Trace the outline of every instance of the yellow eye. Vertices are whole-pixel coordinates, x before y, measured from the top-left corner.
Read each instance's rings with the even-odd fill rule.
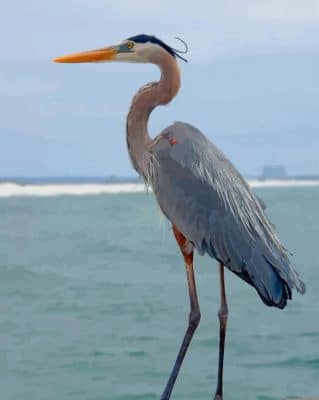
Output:
[[[132,49],[134,47],[134,43],[132,41],[128,41],[130,42],[127,42],[127,47],[128,49]]]

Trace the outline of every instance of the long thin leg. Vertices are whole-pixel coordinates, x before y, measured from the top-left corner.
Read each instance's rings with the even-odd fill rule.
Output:
[[[220,285],[220,289],[221,301],[220,308],[218,314],[219,319],[220,323],[220,331],[219,354],[218,375],[218,379],[217,386],[214,400],[223,400],[223,368],[224,356],[225,340],[227,321],[228,313],[228,309],[226,297],[224,277],[224,266],[221,262],[219,266]]]
[[[186,269],[190,301],[190,311],[188,325],[185,335],[176,360],[170,376],[160,400],[168,400],[171,394],[182,363],[192,338],[195,331],[199,323],[201,316],[197,297],[193,266],[193,249],[191,244],[174,225],[173,228],[174,234],[183,255]]]

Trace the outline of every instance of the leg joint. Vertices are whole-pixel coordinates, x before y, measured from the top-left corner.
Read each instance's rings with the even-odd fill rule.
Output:
[[[199,310],[195,310],[197,311],[192,311],[189,316],[189,326],[194,329],[196,329],[198,326],[201,318],[201,314]]]
[[[220,321],[226,322],[228,317],[228,309],[227,304],[225,304],[221,306],[219,310],[218,315]]]

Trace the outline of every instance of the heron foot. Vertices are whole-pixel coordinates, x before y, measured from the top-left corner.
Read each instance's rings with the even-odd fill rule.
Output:
[[[215,395],[214,400],[223,400],[223,397],[218,394],[219,395]]]

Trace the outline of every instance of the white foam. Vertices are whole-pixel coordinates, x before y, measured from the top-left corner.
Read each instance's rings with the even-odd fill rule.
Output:
[[[107,184],[40,184],[29,184],[23,185],[7,182],[9,183],[0,183],[0,197],[27,196],[35,196],[46,197],[68,195],[80,196],[85,195],[112,194],[121,193],[128,193],[141,192],[145,191],[145,186],[141,183],[129,183]],[[319,180],[290,180],[248,180],[249,185],[254,188],[288,187],[319,186]]]
[[[0,186],[0,197],[25,196],[40,196],[44,197],[68,195],[74,195],[78,196],[85,195],[94,195],[108,193],[128,193],[141,192],[145,190],[145,186],[142,184],[120,183],[122,184],[45,184],[37,185],[33,184],[23,185],[19,185],[15,183],[2,183]]]
[[[319,186],[319,179],[317,180],[297,180],[293,179],[277,180],[272,180],[268,179],[270,180],[248,180],[249,185],[254,188],[258,188],[260,187],[264,188],[279,187],[302,187],[315,186]]]

